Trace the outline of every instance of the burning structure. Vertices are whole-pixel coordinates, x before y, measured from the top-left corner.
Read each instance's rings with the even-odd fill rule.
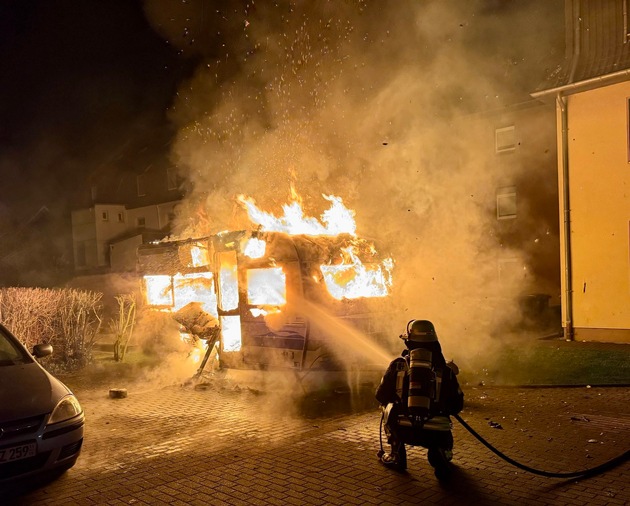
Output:
[[[141,272],[146,304],[153,309],[171,312],[178,321],[188,320],[188,330],[201,320],[199,336],[206,341],[206,360],[210,353],[216,352],[221,368],[258,370],[329,371],[364,368],[382,371],[383,363],[389,358],[374,352],[385,338],[378,325],[382,304],[390,292],[393,260],[380,258],[372,242],[356,237],[353,215],[337,197],[327,197],[333,205],[322,217],[325,224],[315,219],[304,219],[299,202],[284,207],[285,217],[277,218],[259,210],[251,199],[238,198],[258,227],[255,231],[229,231],[199,238],[178,240],[143,245],[138,248],[138,265]],[[350,334],[358,334],[367,346],[348,346]],[[191,311],[196,308],[197,316],[190,318]]]

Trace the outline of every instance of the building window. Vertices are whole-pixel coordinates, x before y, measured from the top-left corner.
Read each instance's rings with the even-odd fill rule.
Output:
[[[102,211],[101,215],[102,221],[109,221],[109,212],[107,211]]]
[[[500,153],[511,152],[515,150],[516,146],[515,133],[515,129],[513,125],[508,127],[502,128],[497,128],[495,131],[495,147],[496,153]]]
[[[138,175],[136,179],[137,179],[137,196],[145,196],[146,194],[145,181],[144,175]]]
[[[516,188],[512,186],[510,187],[505,187],[497,189],[496,198],[497,219],[501,220],[504,219],[516,219],[517,211]]]
[[[177,173],[175,168],[171,168],[167,169],[167,188],[169,191],[172,190],[177,190],[178,186],[177,177]]]
[[[145,217],[137,217],[136,220],[136,224],[138,228],[144,228],[146,224]]]
[[[120,223],[124,223],[124,213],[120,212],[119,212],[117,216],[118,218],[118,222]]]

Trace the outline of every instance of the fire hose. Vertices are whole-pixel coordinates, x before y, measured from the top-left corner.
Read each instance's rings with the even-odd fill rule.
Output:
[[[629,450],[610,460],[602,464],[592,468],[573,472],[557,473],[544,471],[532,468],[516,461],[507,456],[494,447],[469,426],[457,413],[454,418],[479,441],[487,448],[495,454],[507,462],[521,469],[530,473],[552,478],[569,478],[593,476],[612,468],[628,460],[630,456],[630,450]]]
[[[480,442],[487,448],[503,460],[516,467],[530,473],[550,478],[565,478],[588,477],[596,475],[613,468],[628,460],[630,456],[630,449],[614,458],[595,467],[583,470],[571,472],[550,472],[536,469],[518,462],[501,452],[488,442],[471,427],[456,413],[453,417]],[[381,417],[379,433],[380,447],[379,456],[384,454],[382,438],[382,427],[385,414],[384,411]]]

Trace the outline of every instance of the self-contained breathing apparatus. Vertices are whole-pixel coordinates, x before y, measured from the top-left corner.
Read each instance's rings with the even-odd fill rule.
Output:
[[[440,394],[441,378],[433,368],[431,351],[422,349],[412,349],[409,355],[409,385],[407,401],[407,407],[410,414],[413,418],[421,421],[425,420],[436,410],[432,409],[439,399]]]
[[[435,369],[433,361],[433,353],[429,350],[422,348],[410,349],[404,359],[397,364],[396,391],[398,397],[405,405],[408,418],[415,427],[422,428],[426,421],[438,412],[440,401],[442,378],[443,371]],[[406,339],[412,339],[416,336],[423,336],[418,328],[420,320],[411,320],[407,325]],[[435,333],[430,322],[426,322],[431,326],[427,329],[427,333]],[[386,413],[386,418],[391,413]],[[432,336],[426,339],[430,340]]]
[[[453,446],[450,416],[454,416],[460,424],[492,452],[507,462],[525,471],[542,476],[558,478],[571,478],[593,476],[625,462],[630,458],[630,450],[596,467],[572,472],[550,472],[529,467],[510,458],[495,448],[469,426],[459,415],[464,405],[464,396],[456,377],[459,371],[455,364],[444,360],[433,324],[427,320],[411,320],[407,325],[406,334],[400,336],[408,346],[402,355],[391,362],[376,392],[376,398],[382,406],[381,428],[379,429],[380,449],[377,453],[378,458],[387,466],[400,470],[406,469],[407,461],[405,445],[426,447],[428,462],[435,468],[435,475],[439,480],[448,479]],[[383,427],[391,445],[391,452],[385,454],[382,437]]]
[[[449,470],[449,462],[452,457],[453,440],[449,415],[459,412],[463,406],[463,395],[456,379],[456,369],[445,361],[433,324],[427,320],[412,320],[407,323],[406,334],[399,336],[404,340],[407,347],[400,356],[391,362],[376,392],[376,397],[383,408],[382,424],[392,451],[386,454],[381,446],[379,457],[386,466],[406,469],[406,454],[405,445],[420,446],[428,449],[427,456],[439,479],[447,477]]]

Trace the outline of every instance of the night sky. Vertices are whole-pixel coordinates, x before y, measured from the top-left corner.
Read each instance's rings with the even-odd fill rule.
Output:
[[[19,220],[26,219],[43,205],[53,208],[67,206],[67,201],[62,196],[87,174],[110,164],[133,164],[135,156],[149,148],[158,156],[164,156],[164,146],[170,137],[166,113],[188,63],[148,25],[140,2],[124,0],[93,1],[11,0],[0,3],[0,56],[2,63],[0,78],[0,168],[2,175],[0,201],[14,210]]]
[[[213,1],[143,2],[138,0],[5,0],[0,5],[0,58],[2,62],[0,77],[0,166],[3,182],[0,191],[1,206],[17,207],[21,213],[35,212],[41,205],[55,206],[56,195],[76,184],[76,177],[112,164],[138,168],[136,163],[150,163],[142,153],[149,151],[157,157],[165,156],[173,132],[166,115],[181,81],[187,78],[202,59],[213,60],[225,54],[245,54],[247,49],[242,26],[253,8],[250,1]],[[504,52],[501,41],[515,28],[508,26],[493,33],[481,30],[471,35],[469,43],[482,51]],[[508,1],[475,1],[477,12],[498,17],[509,14]],[[162,11],[163,34],[156,24],[150,25],[145,8]],[[518,54],[498,57],[499,73],[515,72],[507,67],[509,58],[518,63]],[[221,79],[227,79],[236,69],[223,66]],[[471,21],[471,17],[462,16],[462,25]],[[381,2],[385,9],[390,9],[388,2]],[[178,41],[172,36],[179,33]]]
[[[91,175],[110,170],[138,171],[153,163],[170,163],[174,139],[188,119],[194,123],[227,96],[235,93],[234,83],[245,83],[248,98],[261,96],[286,77],[319,78],[317,57],[325,61],[336,42],[347,43],[360,33],[376,49],[378,40],[387,39],[389,43],[360,64],[391,62],[430,64],[437,53],[452,44],[452,53],[470,55],[472,69],[487,74],[486,80],[507,96],[506,85],[525,98],[546,70],[563,56],[563,2],[482,0],[454,2],[453,12],[443,21],[429,17],[445,9],[443,1],[426,2],[350,0],[345,2],[315,1],[311,2],[227,0],[6,0],[0,3],[0,161],[0,237],[25,224],[45,205],[56,223],[69,225],[69,212],[76,201],[73,194]],[[295,49],[307,34],[313,51],[306,62],[316,70],[309,74],[295,74],[295,61],[276,59],[276,68],[252,63],[268,58],[260,42],[276,37]],[[200,75],[200,68],[215,80],[214,100],[188,105],[182,95],[182,85]],[[452,75],[453,84],[444,87],[433,103],[450,103],[454,97],[473,97],[475,91]],[[425,11],[423,35],[412,37],[414,19],[401,5],[415,10],[420,3]],[[359,64],[359,59],[338,66],[353,84],[351,73]],[[361,20],[345,22],[339,8],[361,13]],[[262,123],[277,119],[263,110]],[[375,83],[387,75],[375,72]],[[486,97],[492,96],[492,90],[479,91]],[[307,90],[311,83],[307,81],[298,84]],[[500,105],[488,99],[486,106]],[[454,33],[460,47],[451,40]],[[442,21],[447,29],[440,31]]]

